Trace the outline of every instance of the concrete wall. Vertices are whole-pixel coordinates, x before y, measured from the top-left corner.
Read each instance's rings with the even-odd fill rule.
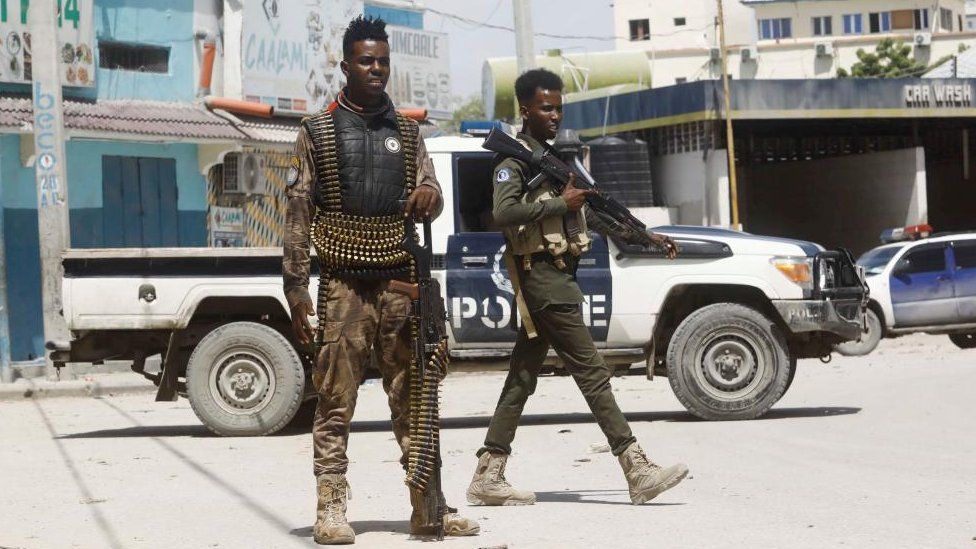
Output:
[[[676,214],[672,218],[673,222],[686,225],[729,226],[730,222],[728,185],[727,154],[725,150],[699,151],[652,157],[652,178],[656,200],[662,205],[677,209]]]
[[[717,15],[717,5],[715,0],[668,0],[660,1],[640,0],[615,0],[613,4],[615,36],[620,37],[616,42],[616,50],[644,49],[665,50],[692,48],[708,48],[718,44],[718,37],[715,31],[714,22]],[[753,30],[754,20],[753,10],[735,0],[722,3],[726,24],[726,41],[730,44],[746,43],[752,41],[755,34]],[[651,36],[648,41],[630,41],[629,20],[645,18],[649,20]],[[675,26],[674,18],[685,18],[685,26]]]
[[[121,142],[75,140],[66,143],[71,242],[72,247],[97,247],[105,245],[107,231],[114,229],[104,224],[102,214],[102,155],[172,158],[176,160],[180,246],[206,246],[206,183],[198,169],[197,146],[190,144],[148,144]],[[11,314],[11,344],[13,360],[23,360],[43,355],[43,329],[40,305],[38,220],[36,207],[37,199],[34,168],[22,166],[20,151],[20,135],[0,135],[0,184],[3,188],[4,229],[8,284],[8,297]]]
[[[806,161],[773,163],[746,167],[740,170],[740,204],[745,230],[753,233],[810,240],[830,248],[840,246],[851,248],[856,255],[879,244],[878,237],[883,229],[923,223],[928,220],[926,185],[925,156],[922,147],[876,153]]]

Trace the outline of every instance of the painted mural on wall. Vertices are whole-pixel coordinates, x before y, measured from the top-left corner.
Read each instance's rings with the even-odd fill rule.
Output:
[[[62,84],[70,86],[93,87],[95,82],[93,15],[93,0],[59,0],[57,27],[61,78]],[[29,0],[0,0],[0,82],[21,83],[30,83],[32,79],[31,36],[28,25]]]
[[[270,104],[282,112],[314,112],[333,100],[342,86],[343,77],[339,64],[342,58],[342,36],[345,28],[351,19],[363,13],[363,0],[254,0],[243,3],[242,62],[243,91],[246,100]]]
[[[395,105],[402,108],[426,108],[430,116],[436,118],[449,118],[451,107],[451,93],[448,51],[448,38],[446,34],[396,26],[387,26],[391,51],[391,74],[387,90]]]

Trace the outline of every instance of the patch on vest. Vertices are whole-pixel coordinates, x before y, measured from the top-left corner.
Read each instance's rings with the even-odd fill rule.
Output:
[[[296,155],[292,155],[290,162],[290,167],[287,176],[287,184],[289,187],[294,185],[298,181],[300,173],[301,165],[301,159]]]
[[[397,138],[393,137],[389,137],[384,140],[384,145],[387,150],[392,153],[398,153],[401,149],[401,143]]]
[[[510,170],[506,168],[502,168],[497,172],[496,177],[496,182],[499,183],[507,182],[511,178],[511,174]]]

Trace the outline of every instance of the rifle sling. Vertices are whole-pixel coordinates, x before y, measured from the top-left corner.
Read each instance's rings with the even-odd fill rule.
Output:
[[[520,278],[520,274],[513,255],[510,250],[510,246],[506,246],[506,250],[504,254],[505,263],[512,283],[515,294],[515,298],[516,306],[529,339],[537,337],[535,326],[521,290]]]

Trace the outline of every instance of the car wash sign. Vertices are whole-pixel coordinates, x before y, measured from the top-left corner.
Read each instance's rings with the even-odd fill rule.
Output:
[[[390,25],[387,29],[391,53],[391,73],[387,91],[395,105],[400,108],[426,108],[430,117],[446,119],[451,117],[451,89],[448,50],[448,38],[446,34]]]
[[[906,106],[916,108],[943,107],[956,107],[960,108],[973,106],[973,96],[972,85],[968,83],[954,83],[950,84],[934,82],[935,83],[926,83],[906,85],[903,88],[903,97]]]
[[[243,16],[241,54],[243,95],[246,100],[271,104],[278,111],[302,113],[315,112],[333,100],[342,86],[344,79],[339,64],[342,59],[342,36],[350,20],[363,13],[363,0],[248,0],[243,3]]]
[[[57,4],[59,8],[57,16],[57,43],[61,83],[67,86],[94,87],[95,79],[93,24],[93,0],[59,0]],[[30,83],[33,79],[31,47],[32,39],[28,21],[29,0],[0,0],[0,82],[15,83]]]

